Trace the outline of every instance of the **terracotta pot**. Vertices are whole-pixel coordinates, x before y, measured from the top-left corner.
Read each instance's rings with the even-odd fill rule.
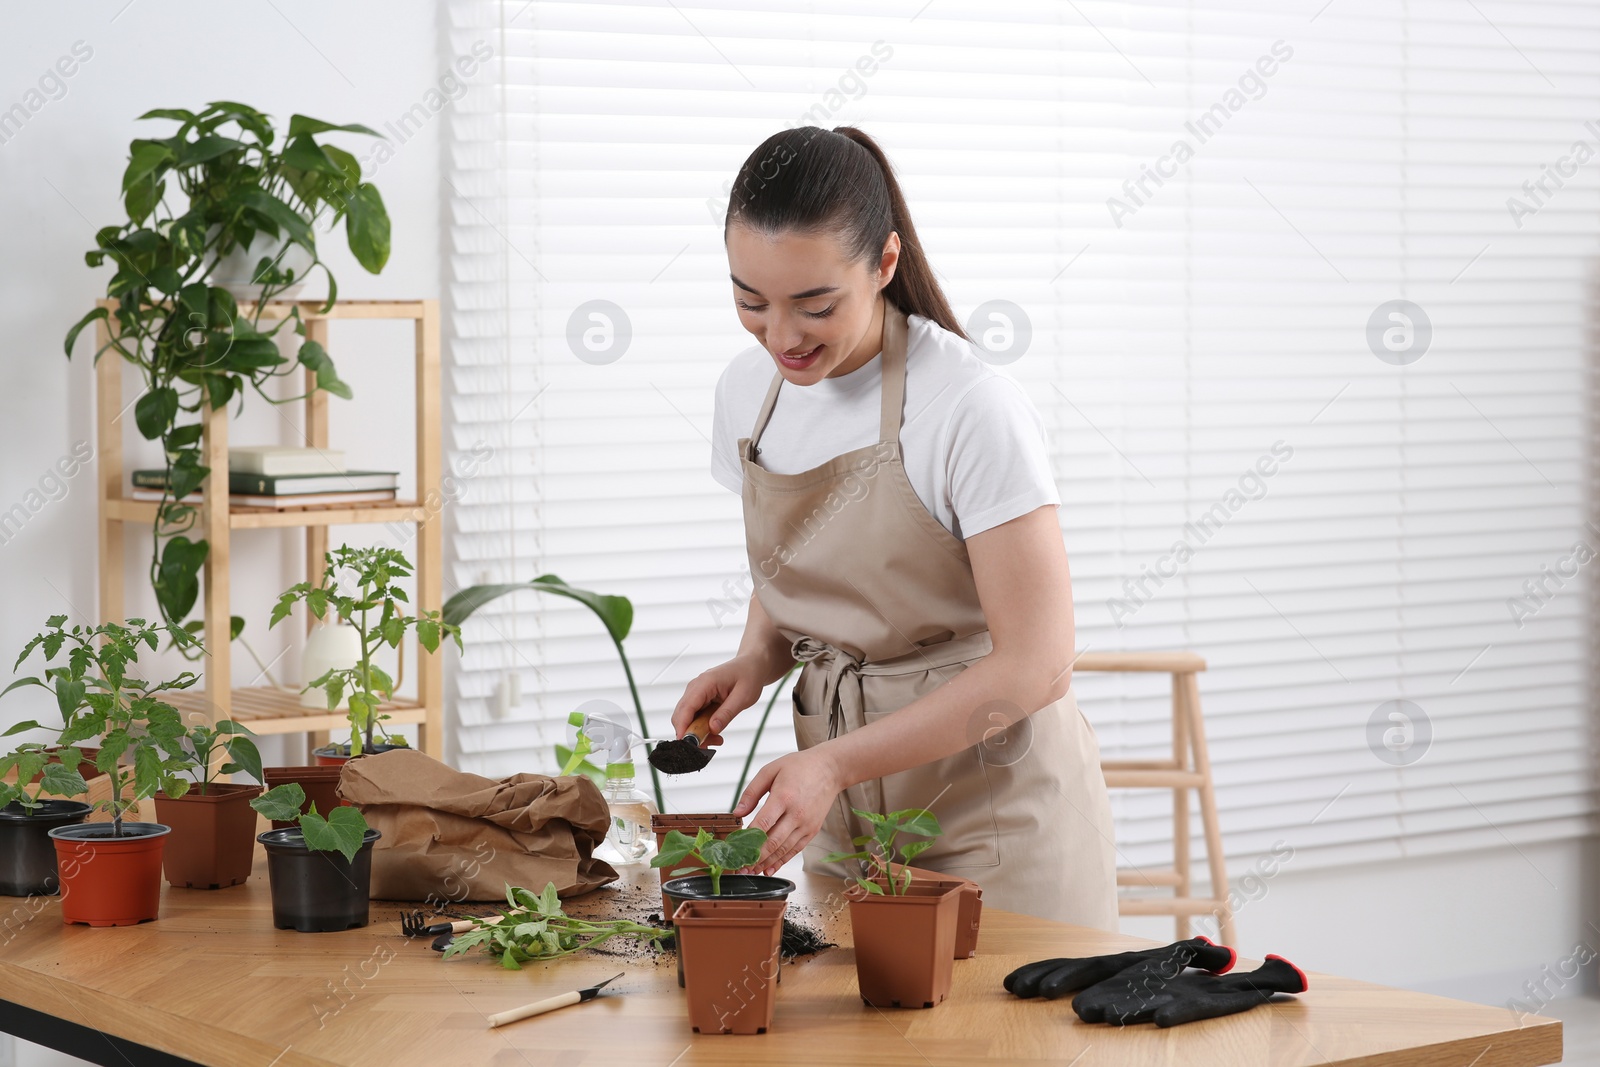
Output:
[[[25,896],[57,893],[59,886],[55,845],[48,834],[52,828],[83,823],[92,810],[88,804],[66,800],[42,800],[31,815],[16,802],[0,808],[0,895]]]
[[[694,875],[667,879],[663,886],[663,895],[668,904],[663,916],[673,916],[684,902],[691,900],[752,902],[761,901],[785,900],[797,888],[791,880],[770,876],[725,874],[720,879],[721,894],[713,894],[709,875]],[[678,985],[685,987],[685,974],[681,950],[678,959]]]
[[[164,854],[164,869],[168,883],[179,888],[216,889],[245,883],[251,875],[257,815],[249,801],[262,792],[262,786],[211,782],[202,794],[198,786],[179,799],[158,792],[154,797],[158,819],[173,829]]]
[[[781,970],[780,948],[785,900],[748,901],[695,899],[682,902],[673,916],[686,978],[687,1011],[693,1031],[704,1034],[762,1034],[771,1026],[775,1006],[777,978]]]
[[[926,1008],[935,1006],[948,996],[952,977],[957,917],[962,889],[957,885],[937,886],[913,882],[904,895],[852,894],[849,902],[859,991],[865,1002],[876,1007]]]
[[[724,839],[731,831],[743,828],[742,818],[726,813],[682,814],[652,814],[651,828],[655,835],[658,854],[668,833],[675,829],[693,838],[698,828],[705,828],[718,840]],[[705,863],[692,853],[670,869],[664,867],[658,868],[659,881],[663,885],[678,871],[686,869],[705,869]],[[670,920],[676,904],[668,900],[663,889],[663,918]]]
[[[349,754],[350,745],[346,744],[322,746],[312,751],[318,766],[341,766],[352,758]],[[364,748],[361,755],[374,755],[389,751],[408,748],[410,746],[379,743],[369,749]]]
[[[330,932],[368,925],[372,848],[382,833],[369,827],[353,862],[347,861],[342,853],[307,849],[299,826],[265,832],[256,838],[266,847],[274,926],[279,929],[294,929],[301,932]]]
[[[982,910],[982,889],[976,882],[956,876],[933,871],[893,864],[892,869],[897,873],[908,870],[912,873],[914,882],[938,886],[953,885],[961,890],[958,912],[954,959],[975,958]],[[847,898],[853,893],[865,893],[856,882],[849,882],[845,890]]]
[[[96,927],[133,925],[158,919],[163,848],[171,828],[159,823],[123,822],[121,837],[114,837],[111,822],[61,826],[49,832],[56,849],[61,891],[61,910],[64,923],[81,923]]]
[[[308,806],[314,803],[319,814],[326,815],[332,808],[346,804],[336,793],[342,766],[269,767],[264,769],[265,784],[268,790],[282,784],[293,782],[300,784],[306,795]],[[273,829],[284,829],[296,826],[295,823],[273,820]]]
[[[67,746],[48,746],[45,751],[51,755],[49,763],[63,763],[59,753],[70,747],[78,747],[87,761],[79,763],[77,769],[86,782],[105,773],[96,767],[93,762],[98,757],[99,747]],[[42,780],[42,771],[30,778],[30,783],[36,783]]]

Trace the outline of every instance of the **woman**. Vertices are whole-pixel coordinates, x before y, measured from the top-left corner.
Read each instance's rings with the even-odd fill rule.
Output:
[[[747,548],[755,590],[737,655],[692,680],[672,716],[679,737],[701,708],[715,706],[709,743],[799,659],[793,713],[798,750],[760,768],[734,810],[758,826],[770,835],[755,871],[770,873],[804,850],[804,869],[843,877],[854,873],[823,858],[867,830],[852,808],[880,812],[927,807],[945,830],[917,865],[979,882],[989,905],[1115,932],[1117,919],[1112,823],[1096,740],[1070,689],[1074,634],[1070,584],[1042,421],[1019,385],[978,359],[924,258],[896,180],[879,146],[860,129],[802,127],[775,134],[748,156],[735,183],[725,224],[725,241],[740,322],[761,342],[732,361],[716,387],[713,474],[743,498]]]

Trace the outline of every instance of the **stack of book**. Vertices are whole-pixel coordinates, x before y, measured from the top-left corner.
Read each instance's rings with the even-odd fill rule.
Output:
[[[229,478],[230,506],[280,508],[390,501],[396,498],[398,472],[346,470],[342,452],[325,449],[266,446],[253,446],[229,449]],[[131,498],[138,500],[160,500],[167,485],[165,469],[133,471]],[[183,498],[185,503],[197,503],[204,495],[200,489]]]

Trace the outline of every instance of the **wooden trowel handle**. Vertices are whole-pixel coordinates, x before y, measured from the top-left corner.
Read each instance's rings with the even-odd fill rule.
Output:
[[[719,705],[714,704],[700,711],[688,726],[684,736],[686,737],[693,736],[700,747],[705,747],[707,737],[711,732],[710,722],[713,714]]]

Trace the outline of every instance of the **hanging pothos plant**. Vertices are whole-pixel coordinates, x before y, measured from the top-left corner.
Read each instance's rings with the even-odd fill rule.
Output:
[[[128,221],[100,229],[85,259],[92,268],[109,261],[117,268],[105,289],[115,308],[96,307],[70,329],[64,342],[69,359],[78,334],[93,321],[111,320],[111,340],[94,353],[97,361],[109,348],[139,368],[145,382],[132,410],[141,435],[162,444],[168,478],[155,518],[150,578],[163,620],[195,632],[203,623],[183,623],[198,598],[200,573],[210,546],[189,536],[198,511],[181,500],[200,486],[209,470],[202,461],[202,404],[218,410],[251,388],[273,404],[304,397],[274,398],[264,390],[268,382],[303,367],[314,374],[317,388],[347,399],[352,395],[321,343],[308,339],[298,308],[262,328],[263,305],[320,267],[328,282],[326,311],[338,295],[335,278],[316,253],[315,226],[344,220],[350,251],[366,271],[380,273],[390,253],[390,223],[379,191],[361,179],[359,162],[348,152],[317,140],[318,135],[339,131],[379,136],[365,125],[335,125],[295,114],[280,145],[276,145],[270,116],[242,104],[218,101],[199,112],[157,108],[140,117],[180,123],[173,136],[133,139],[121,186]],[[245,315],[229,288],[209,282],[220,260],[231,253],[255,255],[266,248],[251,266]],[[300,340],[294,361],[280,353],[277,334],[289,323]],[[243,621],[235,616],[230,632],[236,637]]]

